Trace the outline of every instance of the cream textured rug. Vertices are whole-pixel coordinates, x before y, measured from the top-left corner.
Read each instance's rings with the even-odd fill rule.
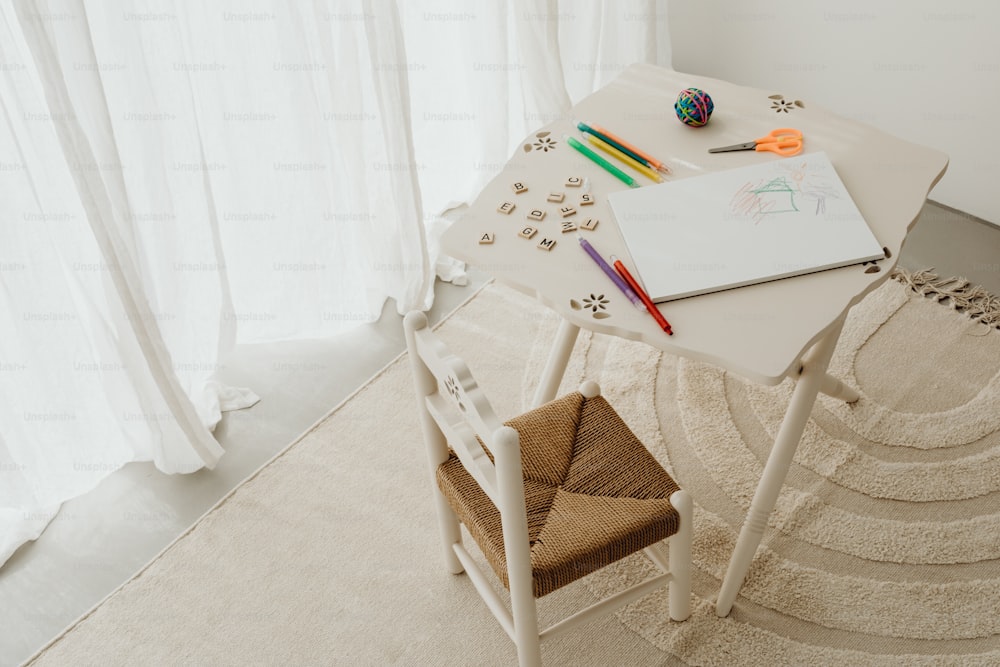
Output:
[[[711,606],[792,386],[766,388],[748,384],[715,368],[665,355],[642,344],[582,332],[562,388],[574,388],[583,376],[600,380],[606,396],[696,502],[694,613],[685,624],[667,621],[665,593],[651,595],[619,613],[543,646],[543,657],[551,665],[1000,665],[1000,343],[995,300],[963,283],[920,274],[887,283],[852,310],[831,369],[863,394],[855,406],[820,397],[766,535],[731,617],[719,620]],[[33,665],[193,664],[198,665],[513,665],[514,650],[465,577],[445,574],[428,494],[428,479],[405,355],[244,483],[125,585],[35,656]],[[441,335],[467,360],[502,416],[524,410],[558,321],[549,312],[517,293],[491,284],[440,327]],[[636,556],[541,600],[540,615],[546,621],[652,569],[645,556]]]

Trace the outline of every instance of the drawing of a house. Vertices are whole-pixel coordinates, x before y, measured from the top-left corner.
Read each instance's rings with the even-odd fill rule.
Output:
[[[752,190],[757,210],[753,213],[760,214],[770,214],[795,211],[799,210],[795,202],[795,191],[781,175]]]

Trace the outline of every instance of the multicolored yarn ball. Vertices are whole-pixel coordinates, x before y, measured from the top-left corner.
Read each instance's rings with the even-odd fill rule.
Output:
[[[682,91],[678,96],[674,106],[677,117],[682,122],[693,127],[700,127],[706,125],[714,109],[714,104],[708,93],[696,88],[689,88]]]

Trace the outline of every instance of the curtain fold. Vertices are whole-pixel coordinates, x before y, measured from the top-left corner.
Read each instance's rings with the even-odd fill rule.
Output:
[[[563,114],[569,111],[571,104],[566,88],[566,81],[563,68],[563,57],[559,38],[560,0],[513,0],[514,20],[517,48],[520,64],[531,63],[532,67],[530,75],[521,77],[524,94],[525,113],[542,115]],[[570,5],[563,3],[563,8],[568,9]]]
[[[374,219],[387,234],[381,241],[391,244],[394,254],[391,261],[398,263],[405,280],[383,281],[383,292],[395,298],[398,312],[404,314],[418,304],[421,309],[430,308],[432,296],[431,287],[434,275],[427,252],[423,224],[423,207],[410,119],[411,115],[406,49],[397,8],[395,2],[366,0],[363,4],[365,33],[374,82],[375,104],[380,111],[378,127],[384,142],[386,163],[368,162],[368,168],[386,173],[392,206]],[[375,264],[368,271],[380,276],[392,273]]]
[[[210,433],[225,411],[250,406],[258,399],[251,389],[224,386],[216,376],[239,344],[326,337],[378,318],[388,297],[400,313],[432,305],[435,268],[447,279],[462,280],[462,264],[439,256],[437,239],[446,224],[441,213],[471,199],[500,169],[528,132],[568,112],[571,104],[635,60],[669,65],[665,27],[656,14],[665,0],[604,1],[511,0],[477,4],[460,1],[328,0],[290,5],[276,0],[195,2],[139,0],[20,0],[0,6],[0,389],[7,400],[0,404],[0,565],[23,542],[36,538],[64,501],[85,492],[126,463],[151,460],[162,473],[185,473],[215,465],[224,452]]]
[[[0,252],[9,259],[0,278],[0,370],[0,390],[5,399],[0,408],[0,563],[23,542],[37,537],[65,499],[87,492],[111,472],[134,460],[150,460],[166,472],[188,472],[214,465],[223,451],[204,426],[176,376],[123,238],[103,214],[111,205],[100,171],[116,169],[94,153],[78,133],[80,122],[92,119],[91,111],[66,104],[66,78],[55,60],[76,49],[87,50],[87,40],[67,38],[56,46],[48,24],[36,20],[24,25],[38,5],[18,5],[19,17],[7,6],[0,7],[0,58],[5,65],[0,82],[0,153],[7,161],[0,190]]]

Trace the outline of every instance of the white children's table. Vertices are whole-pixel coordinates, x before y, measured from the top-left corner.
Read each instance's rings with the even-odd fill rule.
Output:
[[[648,65],[632,65],[608,85],[575,105],[570,118],[558,120],[530,135],[462,217],[443,236],[444,251],[488,272],[498,281],[533,296],[563,318],[534,397],[535,406],[554,398],[580,328],[641,341],[672,354],[710,363],[754,381],[772,386],[791,376],[797,383],[739,536],[716,605],[718,615],[728,615],[752,561],[818,393],[853,402],[859,395],[826,372],[848,309],[889,277],[908,231],[916,221],[928,193],[945,172],[948,156],[773,91],[755,89]],[[629,264],[629,256],[607,202],[607,195],[629,187],[570,147],[564,136],[581,138],[576,121],[599,125],[667,163],[673,171],[667,181],[784,158],[765,152],[707,153],[708,148],[750,141],[782,126],[803,131],[805,152],[825,151],[888,256],[875,264],[856,265],[660,304],[660,308],[675,333],[668,337],[649,314],[634,307],[579,246],[577,233],[588,239],[605,258],[615,254]],[[708,125],[696,129],[679,123],[672,108],[678,92],[691,86],[709,92],[716,107]],[[654,183],[625,166],[641,185]],[[563,193],[563,201],[549,201],[550,193]],[[583,186],[568,185],[573,177],[583,180]],[[691,257],[693,263],[712,260]]]

